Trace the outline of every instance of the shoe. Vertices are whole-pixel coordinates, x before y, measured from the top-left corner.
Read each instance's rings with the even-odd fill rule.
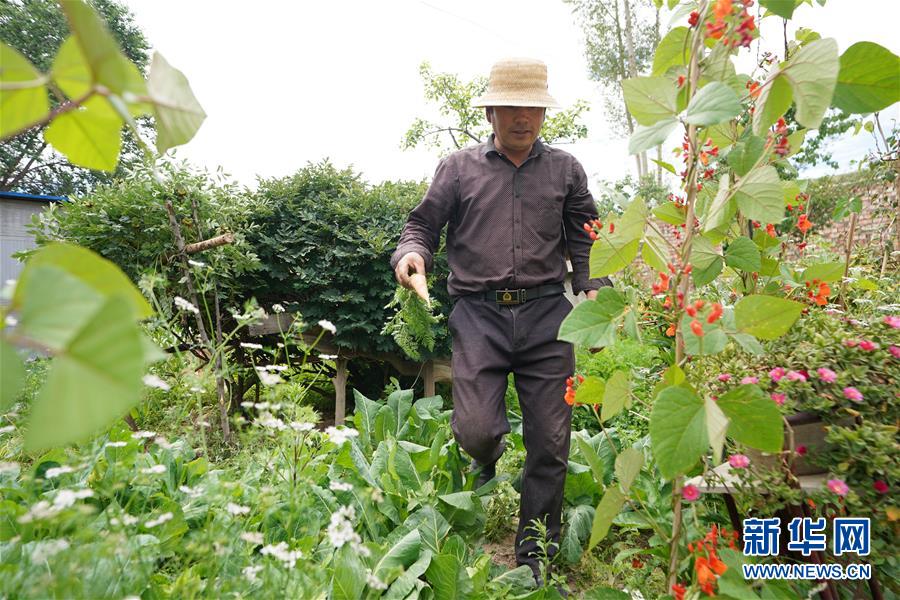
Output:
[[[496,477],[496,461],[485,465],[482,465],[473,459],[472,464],[472,470],[478,473],[475,484],[474,489],[478,489]]]

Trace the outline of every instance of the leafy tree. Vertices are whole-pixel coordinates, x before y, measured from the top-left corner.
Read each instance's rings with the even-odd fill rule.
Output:
[[[437,122],[417,117],[406,133],[401,143],[401,148],[410,149],[422,145],[435,149],[442,155],[474,143],[480,143],[489,137],[491,128],[485,117],[484,109],[471,106],[472,99],[481,95],[487,90],[488,80],[481,76],[468,81],[462,81],[458,75],[450,73],[435,73],[428,62],[423,62],[419,69],[423,81],[426,100],[437,104],[441,120]],[[587,129],[580,118],[588,108],[588,103],[580,99],[570,108],[548,113],[541,132],[542,140],[548,143],[567,143],[587,137]]]
[[[622,82],[626,79],[635,77],[649,69],[653,59],[653,52],[660,40],[659,6],[655,6],[655,13],[651,13],[651,3],[647,0],[565,0],[571,5],[584,33],[585,51],[590,77],[603,85],[602,92],[608,121],[616,134],[630,136],[635,130],[635,121],[625,104]],[[646,175],[648,171],[646,152],[637,156],[638,176]]]
[[[47,128],[37,126],[0,143],[0,190],[12,190],[30,193],[65,195],[83,195],[101,183],[107,183],[124,173],[124,169],[138,157],[139,151],[132,135],[127,130],[123,135],[123,151],[117,172],[109,173],[82,168],[72,164],[44,140],[43,132]],[[51,69],[53,60],[69,33],[66,19],[56,0],[0,0],[0,40],[19,51],[40,71],[47,72]],[[105,23],[127,58],[145,75],[149,61],[148,52],[150,46],[143,33],[136,25],[128,8],[116,0],[91,0],[91,4]],[[151,119],[144,117],[137,121],[149,133]]]

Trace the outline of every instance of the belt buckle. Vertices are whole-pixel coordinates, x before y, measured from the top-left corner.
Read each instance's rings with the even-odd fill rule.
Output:
[[[525,299],[524,289],[503,289],[495,291],[495,299],[498,304],[505,305],[515,305],[523,303]]]

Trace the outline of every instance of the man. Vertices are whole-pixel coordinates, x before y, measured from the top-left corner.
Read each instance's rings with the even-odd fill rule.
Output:
[[[400,285],[411,287],[410,276],[430,270],[443,226],[447,223],[448,288],[454,303],[448,323],[452,338],[453,415],[450,423],[458,444],[477,462],[479,487],[495,476],[495,464],[505,449],[503,435],[510,431],[504,402],[508,373],[513,372],[523,416],[523,436],[527,454],[521,488],[520,520],[516,540],[517,563],[529,565],[539,580],[538,564],[531,519],[545,520],[551,540],[559,545],[563,496],[569,449],[572,408],[564,401],[565,381],[574,372],[574,351],[571,344],[557,340],[559,326],[573,306],[563,294],[567,252],[573,265],[573,292],[585,292],[591,300],[608,279],[589,279],[589,253],[592,242],[582,224],[597,216],[584,170],[572,155],[544,145],[538,138],[547,108],[559,106],[548,93],[546,65],[532,59],[507,59],[492,66],[487,93],[472,104],[484,108],[494,133],[487,142],[458,151],[441,161],[424,199],[410,214],[391,262]]]

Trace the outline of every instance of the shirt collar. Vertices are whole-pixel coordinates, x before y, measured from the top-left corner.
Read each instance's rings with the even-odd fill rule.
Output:
[[[549,148],[543,143],[540,138],[536,138],[528,157],[534,157],[549,152]],[[496,135],[492,133],[487,141],[483,144],[481,152],[482,155],[486,155],[491,152],[500,154],[496,147],[494,141]]]

